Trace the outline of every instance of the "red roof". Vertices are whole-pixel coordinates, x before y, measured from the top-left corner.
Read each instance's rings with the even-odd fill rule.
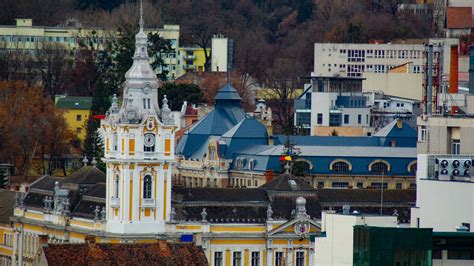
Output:
[[[188,116],[196,116],[198,115],[198,111],[197,109],[192,107],[193,106],[187,106],[187,107],[185,111],[185,115]]]
[[[187,265],[191,266],[204,265],[208,264],[203,250],[192,244],[170,243],[163,241],[157,241],[157,243],[149,244],[105,244],[101,243],[83,244],[50,244],[42,249],[49,265],[144,265]]]
[[[470,7],[448,7],[447,12],[447,28],[450,29],[460,29],[471,28],[473,27],[472,8]]]

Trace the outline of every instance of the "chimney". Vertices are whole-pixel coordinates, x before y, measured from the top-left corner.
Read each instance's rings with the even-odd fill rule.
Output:
[[[458,92],[458,64],[459,56],[458,47],[456,44],[455,46],[451,46],[450,59],[450,64],[449,93],[452,94],[457,94]]]
[[[402,129],[403,127],[403,121],[399,118],[397,118],[397,120],[396,125],[398,129]]]
[[[469,93],[474,93],[474,45],[471,45],[469,48]]]

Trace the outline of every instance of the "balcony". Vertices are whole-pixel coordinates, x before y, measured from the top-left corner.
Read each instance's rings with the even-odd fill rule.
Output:
[[[185,65],[183,66],[184,70],[196,70],[196,66],[194,65]]]
[[[196,56],[194,55],[186,55],[182,57],[184,58],[182,59],[187,60],[196,60]]]
[[[110,203],[111,207],[115,208],[119,208],[120,204],[120,199],[116,197],[112,197]]]
[[[144,198],[143,200],[142,198],[142,207],[150,208],[154,208],[155,206],[155,199]]]

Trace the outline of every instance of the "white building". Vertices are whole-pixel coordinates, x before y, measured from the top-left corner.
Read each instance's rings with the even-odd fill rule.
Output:
[[[367,92],[363,94],[366,95],[368,100],[367,105],[371,107],[371,125],[376,131],[382,128],[391,122],[395,119],[401,119],[406,122],[410,124],[414,129],[416,126],[416,119],[417,115],[421,112],[420,106],[420,102],[416,100],[400,97],[393,96],[381,93],[371,92]]]
[[[425,45],[421,44],[371,44],[315,43],[314,56],[314,70],[311,75],[314,76],[328,76],[357,77],[364,78],[363,83],[363,91],[367,92],[376,91],[380,91],[390,95],[418,100],[422,99],[423,68],[425,61],[424,53],[425,49]],[[460,41],[453,39],[427,39],[425,43],[440,45],[444,45],[444,57],[442,71],[444,75],[449,75],[450,49],[451,45],[457,45]]]
[[[343,135],[351,129],[354,128],[362,129],[370,126],[370,107],[367,106],[367,97],[362,94],[362,78],[322,77],[312,77],[311,108],[311,135],[327,135],[322,129],[336,130]]]
[[[397,216],[386,216],[339,214],[327,212],[322,212],[321,223],[321,231],[326,233],[326,237],[319,237],[315,239],[315,249],[319,252],[315,252],[315,265],[321,266],[338,265],[353,265],[354,245],[354,226],[358,225],[362,225],[384,227],[397,227]]]
[[[212,38],[211,45],[211,72],[227,72],[229,60],[232,60],[229,57],[229,49],[232,49],[232,40],[221,35],[217,35]]]

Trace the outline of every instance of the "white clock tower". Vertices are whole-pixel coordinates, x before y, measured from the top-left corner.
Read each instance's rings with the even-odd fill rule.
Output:
[[[106,187],[107,231],[112,233],[131,234],[140,234],[161,233],[165,232],[165,224],[169,219],[171,204],[171,170],[174,159],[174,133],[176,128],[165,95],[161,111],[158,105],[158,92],[159,82],[155,73],[150,65],[147,50],[148,39],[143,29],[143,10],[141,6],[139,33],[136,36],[136,45],[133,64],[126,74],[125,78],[122,107],[118,107],[117,99],[114,95],[113,103],[106,117],[102,122],[101,129],[105,142],[105,156],[107,183]]]

